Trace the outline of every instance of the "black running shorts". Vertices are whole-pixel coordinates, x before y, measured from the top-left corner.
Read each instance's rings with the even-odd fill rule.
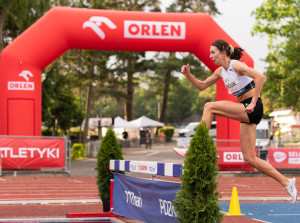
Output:
[[[253,112],[251,113],[247,113],[248,117],[250,121],[250,123],[257,124],[255,125],[259,124],[262,118],[263,114],[263,104],[261,98],[259,97],[256,103],[256,105]],[[252,99],[252,97],[241,102],[244,106],[245,108],[251,103]],[[242,123],[244,123],[243,121]]]

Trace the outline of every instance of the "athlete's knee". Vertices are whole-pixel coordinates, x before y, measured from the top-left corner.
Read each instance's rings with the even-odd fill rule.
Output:
[[[244,156],[244,163],[251,166],[255,167],[256,163],[256,157],[248,156]]]
[[[206,112],[212,111],[212,110],[214,106],[214,102],[209,102],[205,103],[204,107],[204,111],[208,111]]]

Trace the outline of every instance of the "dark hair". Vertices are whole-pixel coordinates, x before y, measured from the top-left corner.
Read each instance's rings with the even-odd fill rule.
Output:
[[[229,59],[234,59],[238,60],[243,56],[242,51],[244,51],[245,50],[239,47],[234,47],[234,51],[232,53],[231,50],[231,46],[229,46],[227,42],[221,39],[217,39],[219,40],[215,40],[211,45],[216,47],[222,52],[224,49],[225,51],[227,56],[231,58]]]

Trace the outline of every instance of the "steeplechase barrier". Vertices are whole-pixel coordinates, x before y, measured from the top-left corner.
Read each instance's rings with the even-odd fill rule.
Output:
[[[112,189],[111,198],[112,202],[111,207],[114,214],[132,218],[141,221],[151,223],[160,222],[164,222],[168,223],[175,222],[176,218],[176,213],[174,210],[172,203],[180,187],[180,183],[160,180],[155,180],[154,177],[147,179],[138,178],[115,173]],[[183,164],[142,161],[116,160],[110,160],[110,165],[109,169],[112,171],[123,171],[135,173],[148,174],[155,176],[179,177],[182,173],[181,167],[182,169]]]
[[[116,173],[113,173],[114,177],[111,181],[111,197],[110,212],[100,213],[70,213],[66,216],[69,218],[84,217],[107,217],[113,219],[120,217],[127,217],[138,220],[143,222],[152,223],[162,222],[167,223],[171,223],[175,222],[177,213],[174,210],[172,203],[180,187],[180,183],[161,180],[156,180],[154,176],[179,177],[182,173],[181,169],[184,164],[141,161],[116,160],[110,160],[110,164],[109,169],[112,171],[122,171],[134,173],[147,174],[152,175],[152,178],[144,179]]]
[[[182,174],[181,169],[183,165],[184,164],[174,163],[153,162],[145,161],[139,161],[119,160],[110,160],[110,170],[115,171],[122,171],[129,172],[142,173],[155,175],[166,176],[174,177],[178,177]]]

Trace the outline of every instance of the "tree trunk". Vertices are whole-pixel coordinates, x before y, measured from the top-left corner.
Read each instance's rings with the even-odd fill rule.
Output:
[[[134,91],[133,82],[134,64],[136,62],[132,60],[128,60],[128,69],[127,86],[127,94],[125,110],[125,118],[127,121],[131,121],[133,118],[133,114],[132,110],[133,104],[133,95]]]
[[[167,109],[168,95],[170,86],[171,70],[170,70],[165,73],[164,87],[164,91],[163,94],[161,110],[160,115],[159,121],[161,122],[165,122],[166,111]],[[169,58],[173,58],[175,57],[175,53],[174,52],[170,52]]]
[[[133,74],[131,73],[132,74],[128,74],[127,89],[126,107],[126,115],[127,121],[131,121],[133,118],[132,108],[133,104]]]
[[[166,110],[167,110],[168,94],[170,86],[171,71],[167,71],[166,75],[165,73],[164,90],[163,94],[161,110],[159,120],[161,122],[165,122]]]
[[[93,90],[93,86],[92,83],[90,83],[87,90],[88,91],[87,94],[86,109],[85,108],[86,112],[86,115],[84,129],[83,142],[84,146],[87,142],[87,138],[89,127],[89,122],[91,102]]]
[[[82,108],[82,104],[81,106],[82,100],[81,102],[82,98],[82,96],[81,92],[82,94],[81,87],[80,85],[79,92],[79,108],[81,112]],[[79,132],[79,143],[83,143],[82,136],[82,126],[81,128],[82,124],[81,122]]]

